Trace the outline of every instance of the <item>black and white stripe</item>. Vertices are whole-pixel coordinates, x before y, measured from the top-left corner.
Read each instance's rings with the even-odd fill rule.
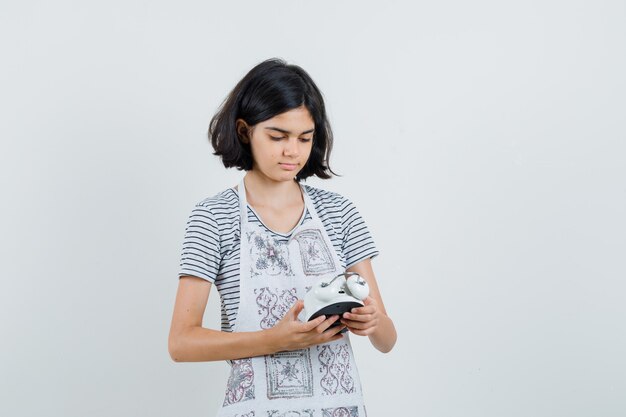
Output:
[[[189,217],[184,238],[180,264],[179,277],[189,275],[207,280],[215,284],[220,295],[222,312],[221,327],[223,331],[232,331],[232,326],[239,304],[239,275],[240,241],[239,200],[237,191],[232,187],[196,204]],[[369,257],[375,257],[379,253],[365,223],[353,203],[340,194],[304,185],[340,259],[342,268],[345,269]],[[249,206],[247,212],[249,221],[265,226]],[[271,232],[278,240],[287,241],[290,235]],[[302,223],[308,222],[312,218],[307,209]]]

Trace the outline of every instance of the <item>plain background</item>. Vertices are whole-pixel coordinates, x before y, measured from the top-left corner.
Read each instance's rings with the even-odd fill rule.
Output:
[[[307,69],[324,94],[337,141],[331,164],[343,177],[307,183],[342,193],[354,201],[368,224],[381,254],[373,263],[384,299],[400,336],[392,353],[380,354],[365,339],[352,336],[370,416],[626,416],[626,182],[626,82],[626,4],[622,1],[523,1],[365,2],[361,1],[181,2],[112,0],[105,2],[2,2],[0,9],[1,76],[0,87],[1,278],[0,414],[4,416],[213,416],[222,399],[227,376],[226,363],[174,363],[167,353],[167,339],[176,289],[180,252],[187,218],[195,203],[237,183],[243,173],[222,168],[205,137],[209,119],[230,90],[249,69],[266,58],[280,57]],[[219,299],[212,291],[204,326],[219,327]]]

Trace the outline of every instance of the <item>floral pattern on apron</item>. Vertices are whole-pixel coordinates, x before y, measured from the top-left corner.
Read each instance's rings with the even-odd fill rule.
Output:
[[[292,288],[283,289],[277,288],[273,290],[268,287],[253,289],[256,296],[256,303],[259,309],[257,311],[260,316],[259,327],[262,329],[268,329],[272,327],[283,318],[286,313],[297,300],[296,289]]]
[[[278,352],[274,354],[228,361],[231,367],[224,400],[217,417],[366,417],[361,385],[349,338],[348,332],[339,340],[298,350]],[[310,220],[295,227],[286,242],[278,240],[264,225],[249,222],[244,180],[237,187],[240,201],[241,236],[239,289],[240,301],[232,331],[257,331],[271,328],[277,324],[298,299],[303,299],[309,288],[322,277],[331,278],[342,272],[340,259],[304,187],[300,186],[305,205],[311,216]]]
[[[277,410],[273,410],[268,412],[268,417],[314,417],[313,410],[307,409],[308,410],[297,411],[293,411],[281,412]]]
[[[357,407],[339,407],[341,408],[327,409],[323,409],[322,417],[358,417],[358,412]]]
[[[338,393],[352,393],[355,389],[354,381],[351,375],[350,353],[349,346],[345,344],[333,346],[325,344],[316,346],[320,365],[320,371],[323,375],[320,381],[323,395],[334,395]]]
[[[254,399],[253,370],[250,357],[231,361],[231,372],[228,380],[226,393],[223,404],[224,406],[247,400]]]
[[[322,275],[334,271],[336,268],[329,248],[324,240],[320,230],[305,230],[294,235],[294,239],[298,242],[301,254],[303,271],[306,275]]]
[[[265,356],[267,387],[268,385],[267,395],[269,399],[277,398],[308,397],[313,396],[312,364],[309,349],[303,349],[301,350],[279,352],[275,354]]]
[[[269,233],[251,233],[246,234],[250,245],[251,266],[250,270],[251,276],[260,276],[264,274],[275,276],[282,274],[292,276],[293,274],[289,262],[289,251],[287,246],[276,239]]]

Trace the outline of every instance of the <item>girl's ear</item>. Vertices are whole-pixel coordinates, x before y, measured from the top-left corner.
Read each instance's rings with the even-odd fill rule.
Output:
[[[242,119],[237,119],[236,124],[236,130],[239,138],[242,143],[249,144],[249,134],[251,131],[248,126],[246,122]]]

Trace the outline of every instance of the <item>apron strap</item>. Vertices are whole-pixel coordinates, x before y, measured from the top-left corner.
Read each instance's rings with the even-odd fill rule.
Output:
[[[246,192],[243,177],[238,186],[238,191],[240,207],[241,225],[247,224],[248,222],[247,207],[247,203]]]
[[[304,185],[299,183],[304,198],[305,206],[305,210],[309,209],[308,210],[313,220],[321,222],[311,198],[310,197],[305,188]]]

